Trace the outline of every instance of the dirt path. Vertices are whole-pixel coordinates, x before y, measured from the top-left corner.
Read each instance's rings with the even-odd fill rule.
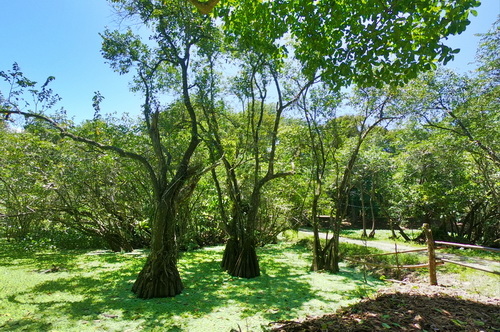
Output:
[[[438,250],[436,253],[436,258],[440,259],[444,259],[464,264],[489,272],[500,274],[500,261],[489,260],[473,257],[468,257],[460,255],[445,253]],[[365,241],[341,237],[339,242],[350,243],[365,246],[376,248],[386,252],[395,252],[395,243],[372,241]],[[397,251],[403,251],[421,248],[421,246],[402,244],[397,244]],[[304,229],[300,229],[299,232],[312,237],[312,231]],[[325,237],[326,233],[320,233],[320,236]],[[418,254],[426,255],[426,251]]]

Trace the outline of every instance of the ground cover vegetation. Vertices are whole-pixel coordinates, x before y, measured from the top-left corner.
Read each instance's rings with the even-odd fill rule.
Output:
[[[93,331],[97,330],[248,331],[266,331],[274,329],[289,331],[305,329],[316,331],[327,328],[333,332],[344,326],[352,330],[371,330],[378,328],[407,328],[414,330],[431,326],[453,330],[472,330],[494,328],[499,322],[495,318],[500,290],[490,286],[498,283],[499,276],[453,270],[439,269],[439,279],[444,288],[425,286],[421,276],[407,273],[403,284],[388,289],[382,280],[391,277],[380,270],[371,273],[358,266],[341,263],[341,272],[337,274],[311,272],[313,237],[309,236],[306,240],[289,233],[280,243],[257,248],[262,266],[260,278],[236,278],[221,272],[220,265],[224,249],[223,245],[183,252],[178,259],[179,272],[184,276],[186,290],[175,298],[143,300],[137,298],[130,291],[136,274],[147,258],[148,250],[116,253],[110,250],[80,249],[57,249],[49,245],[33,247],[27,242],[8,242],[4,239],[0,244],[0,278],[1,284],[0,309],[0,329],[11,331],[34,330],[74,330]],[[341,243],[341,252],[347,256],[377,253],[375,248]],[[419,257],[401,254],[399,262],[403,264],[416,263]],[[394,258],[382,256],[382,262],[394,264]]]
[[[450,61],[456,52],[441,42],[444,37],[462,32],[479,2],[405,1],[383,4],[376,0],[358,4],[296,2],[210,1],[202,15],[187,1],[113,0],[112,4],[123,22],[131,22],[130,28],[102,32],[102,55],[117,74],[135,73],[131,89],[145,98],[140,119],[102,115],[99,92],[93,97],[94,119],[75,124],[56,108],[60,99],[50,88],[51,76],[41,85],[27,78],[18,64],[0,74],[3,81],[0,96],[0,135],[3,143],[0,147],[0,226],[4,239],[29,243],[33,249],[49,246],[94,247],[101,244],[118,253],[147,248],[147,258],[125,267],[138,273],[131,290],[142,299],[173,297],[198,287],[181,261],[192,249],[225,244],[219,264],[231,277],[221,273],[220,278],[255,278],[269,273],[264,254],[282,231],[308,225],[313,232],[309,266],[312,270],[340,273],[340,235],[345,228],[362,228],[361,238],[375,237],[379,227],[390,228],[392,238],[414,239],[403,227],[419,228],[423,222],[432,225],[435,238],[498,247],[500,238],[499,161],[500,127],[498,89],[498,23],[485,35],[478,56],[478,72],[460,76],[437,65]],[[149,36],[133,31],[138,25],[147,29]]]
[[[268,324],[273,321],[323,314],[334,311],[344,305],[353,303],[374,292],[383,282],[370,277],[366,283],[361,273],[344,267],[340,274],[313,273],[309,271],[311,252],[306,248],[289,241],[256,249],[262,262],[261,277],[252,279],[236,278],[221,272],[220,265],[224,249],[223,245],[185,252],[179,257],[178,266],[186,285],[184,292],[176,298],[144,300],[139,299],[130,292],[137,272],[147,259],[148,251],[140,251],[116,253],[109,250],[64,250],[44,249],[28,250],[18,243],[8,243],[2,239],[0,274],[1,285],[0,306],[0,329],[9,331],[34,330],[61,330],[70,331],[111,330],[206,331],[209,325],[211,331],[226,331],[235,330],[256,331],[269,328]]]

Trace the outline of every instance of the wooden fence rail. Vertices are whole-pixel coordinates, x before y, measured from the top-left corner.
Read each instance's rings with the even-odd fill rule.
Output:
[[[477,249],[494,252],[500,252],[500,249],[481,246],[475,245],[463,244],[455,243],[440,241],[433,241],[437,244],[445,245],[450,246],[460,247],[473,249]]]
[[[354,255],[351,257],[372,257],[381,256],[398,254],[402,253],[406,253],[419,252],[426,251],[429,249],[425,248],[421,248],[423,249],[417,249],[401,251],[393,252],[380,253],[376,254],[364,255]]]
[[[500,275],[500,272],[481,268],[476,266],[474,266],[467,264],[459,262],[442,258],[441,261],[448,263],[454,264],[469,268],[475,269],[481,271],[490,273],[498,275]]]
[[[363,261],[348,258],[344,258],[345,260],[361,264],[373,266],[386,268],[393,269],[397,269],[404,268],[409,269],[426,268],[428,267],[428,263],[419,264],[413,265],[390,265],[386,264],[374,263]],[[436,265],[442,265],[444,264],[444,260],[438,260],[437,262],[436,260]]]
[[[440,241],[434,241],[433,239],[431,230],[429,224],[424,224],[423,228],[426,238],[427,248],[402,251],[375,254],[365,255],[358,255],[352,256],[353,258],[345,258],[346,260],[360,264],[395,269],[405,268],[409,269],[418,268],[429,268],[429,283],[432,285],[437,285],[436,266],[446,263],[454,264],[498,275],[500,275],[500,271],[494,271],[471,265],[443,258],[437,259],[436,256],[436,250],[442,247],[436,248],[435,244],[482,250],[496,252],[500,252],[500,249],[480,246]],[[396,260],[396,265],[381,264],[362,261],[354,258],[382,256],[387,255],[397,255],[401,253],[421,252],[426,250],[428,253],[428,263],[413,265],[399,265]]]

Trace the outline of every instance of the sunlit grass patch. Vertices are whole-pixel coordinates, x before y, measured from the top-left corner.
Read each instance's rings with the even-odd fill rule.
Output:
[[[340,236],[343,237],[361,240],[372,241],[394,242],[399,243],[407,243],[404,239],[399,233],[399,232],[395,230],[396,238],[394,238],[391,230],[386,229],[380,230],[376,230],[375,234],[373,238],[364,238],[362,235],[363,233],[361,229],[346,229],[341,231]],[[403,231],[407,234],[411,240],[415,238],[423,231],[418,229],[407,229]],[[367,233],[371,232],[367,229]]]
[[[479,258],[496,261],[500,261],[500,251],[489,251],[478,249],[471,249],[452,247],[446,246],[442,246],[442,249],[439,249],[440,252],[444,252],[462,256]]]
[[[224,247],[214,247],[181,253],[178,264],[185,288],[182,293],[174,298],[143,300],[136,298],[130,289],[145,260],[147,252],[140,251],[129,254],[98,251],[23,252],[10,259],[2,260],[0,267],[0,329],[12,331],[24,330],[91,331],[99,330],[122,331],[128,330],[227,331],[231,329],[257,330],[273,321],[316,315],[334,311],[341,306],[357,301],[381,285],[381,281],[371,280],[364,284],[362,275],[343,266],[340,274],[310,273],[311,255],[308,249],[292,244],[283,243],[258,249],[262,276],[252,279],[234,278],[219,269]],[[1,242],[0,255],[8,257],[10,248],[8,244]]]

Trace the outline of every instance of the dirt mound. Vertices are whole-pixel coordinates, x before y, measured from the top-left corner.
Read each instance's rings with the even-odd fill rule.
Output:
[[[468,331],[500,331],[500,299],[493,299],[466,293],[460,290],[437,286],[429,286],[424,284],[406,283],[387,288],[381,291],[374,297],[369,298],[350,307],[341,309],[337,313],[320,317],[310,317],[303,321],[288,321],[276,322],[273,327],[273,331],[344,331]]]

